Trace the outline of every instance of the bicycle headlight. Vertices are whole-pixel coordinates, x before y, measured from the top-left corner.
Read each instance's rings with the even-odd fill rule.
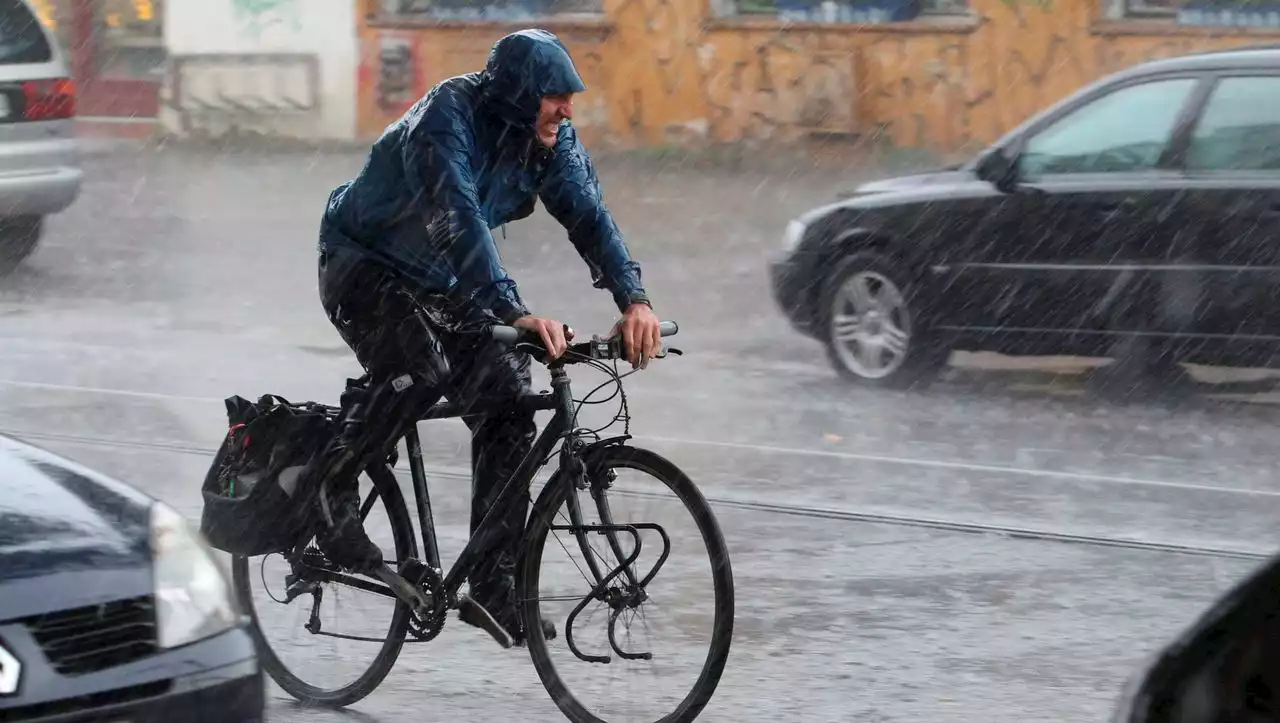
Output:
[[[231,586],[210,549],[189,526],[179,513],[162,503],[155,503],[151,510],[151,544],[159,645],[166,649],[188,644],[223,632],[235,626],[239,617],[239,612],[231,593]]]

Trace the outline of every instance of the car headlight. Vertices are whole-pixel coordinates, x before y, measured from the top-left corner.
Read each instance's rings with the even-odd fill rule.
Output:
[[[784,236],[783,250],[787,252],[793,251],[799,244],[802,239],[807,226],[802,222],[798,220],[792,220],[787,224]]]
[[[188,644],[228,630],[237,624],[239,612],[231,593],[231,586],[211,551],[177,511],[161,503],[155,503],[151,510],[151,543],[159,644],[166,649]]]

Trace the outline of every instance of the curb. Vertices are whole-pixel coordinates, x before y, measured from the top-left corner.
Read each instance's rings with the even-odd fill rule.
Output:
[[[772,147],[730,143],[719,143],[689,148],[664,147],[625,149],[603,147],[589,150],[594,161],[602,167],[658,173],[687,172],[736,173],[741,172],[792,175],[814,173],[832,174],[863,173],[872,170],[879,174],[904,174],[939,168],[953,158],[923,154],[908,158],[870,146],[820,149],[800,147]],[[160,127],[141,138],[123,138],[91,132],[80,133],[84,154],[92,156],[168,151],[196,154],[274,156],[329,154],[366,154],[377,138],[314,140],[281,137],[255,133],[231,133],[218,137],[177,136]]]
[[[123,154],[136,154],[149,149],[152,144],[148,141],[125,139],[103,138],[79,136],[79,150],[82,157],[96,157]]]

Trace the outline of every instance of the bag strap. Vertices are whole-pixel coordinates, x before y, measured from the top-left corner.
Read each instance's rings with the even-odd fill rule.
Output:
[[[257,403],[259,408],[265,410],[277,405],[277,404],[292,408],[298,406],[281,396],[267,393],[261,396]]]

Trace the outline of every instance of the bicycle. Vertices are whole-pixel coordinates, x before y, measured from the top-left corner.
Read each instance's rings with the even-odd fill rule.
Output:
[[[541,682],[563,714],[574,723],[605,723],[572,695],[552,661],[548,641],[554,638],[554,628],[545,627],[540,604],[560,598],[538,598],[540,561],[549,533],[569,532],[586,558],[589,573],[579,568],[590,588],[564,622],[564,642],[577,659],[594,664],[610,664],[611,656],[586,654],[574,642],[575,619],[592,600],[608,606],[608,639],[613,655],[624,661],[653,659],[653,651],[624,650],[614,637],[617,620],[629,610],[634,622],[637,610],[648,598],[647,589],[668,560],[672,542],[662,525],[650,522],[615,524],[608,495],[620,469],[640,470],[661,482],[692,516],[711,559],[713,610],[711,642],[695,684],[672,711],[658,720],[664,723],[692,722],[711,699],[725,666],[732,639],[735,589],[726,544],[714,514],[693,481],[672,463],[654,452],[628,445],[630,416],[623,384],[616,362],[624,357],[618,336],[572,344],[560,359],[548,360],[541,342],[514,327],[495,326],[491,333],[495,340],[524,351],[550,369],[551,390],[524,394],[517,403],[531,410],[555,412],[449,570],[443,572],[416,424],[404,434],[424,558],[420,558],[405,500],[393,472],[399,444],[392,444],[389,456],[366,467],[365,473],[373,485],[360,510],[364,520],[380,498],[390,518],[398,569],[389,564],[372,576],[349,575],[327,562],[318,548],[303,542],[283,554],[289,565],[285,605],[309,592],[313,605],[305,628],[312,634],[378,642],[374,639],[325,632],[317,617],[325,583],[336,583],[397,600],[395,611],[378,655],[364,674],[347,686],[330,690],[307,683],[288,669],[265,639],[250,593],[249,559],[233,557],[233,582],[240,604],[251,613],[264,669],[287,692],[305,705],[345,707],[371,694],[391,670],[405,642],[427,642],[439,635],[451,611],[490,634],[504,649],[513,645],[509,633],[459,588],[489,548],[504,510],[527,497],[536,473],[558,453],[559,463],[527,516],[516,582],[529,652]],[[576,419],[584,403],[612,381],[622,404],[614,420],[627,424],[621,435],[601,438],[599,431],[578,428]],[[566,366],[583,363],[606,372],[611,377],[581,400],[574,399]],[[643,574],[636,568],[643,530],[656,534],[663,546],[655,564]],[[422,420],[461,417],[462,410],[445,400],[424,413]],[[605,568],[588,536],[604,536],[617,563]],[[579,491],[590,492],[600,524],[584,524]],[[564,504],[570,524],[554,524],[554,514]],[[678,333],[675,322],[662,322],[663,337]],[[670,348],[658,357],[682,353]]]

